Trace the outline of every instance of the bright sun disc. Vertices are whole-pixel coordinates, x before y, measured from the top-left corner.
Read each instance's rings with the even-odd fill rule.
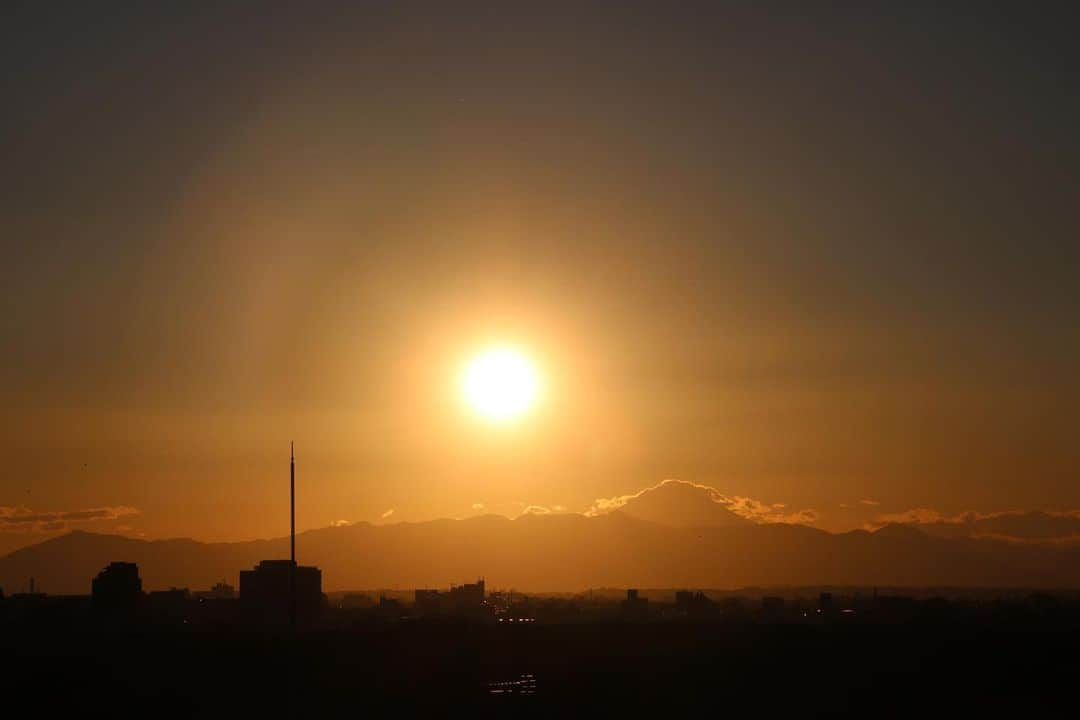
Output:
[[[471,408],[485,418],[495,421],[506,421],[519,417],[534,406],[539,390],[539,377],[534,366],[527,357],[510,348],[494,348],[486,351],[469,362],[463,376],[462,385],[465,398]]]

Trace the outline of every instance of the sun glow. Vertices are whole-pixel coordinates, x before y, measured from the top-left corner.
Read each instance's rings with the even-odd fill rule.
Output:
[[[512,348],[496,347],[487,350],[474,358],[467,364],[462,377],[462,389],[465,400],[476,413],[493,422],[506,422],[519,418],[535,406],[540,390],[540,378],[535,366],[525,355]]]

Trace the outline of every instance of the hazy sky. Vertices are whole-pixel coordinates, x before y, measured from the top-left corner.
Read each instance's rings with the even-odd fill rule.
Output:
[[[298,442],[301,530],[343,520],[418,519],[492,512],[514,515],[529,504],[582,512],[596,501],[677,477],[795,510],[813,509],[823,529],[855,528],[879,512],[1080,508],[1080,380],[1080,94],[1075,26],[1052,9],[918,8],[916,3],[864,3],[842,10],[792,3],[328,3],[43,4],[8,3],[0,23],[0,211],[5,268],[2,301],[4,478],[0,483],[0,552],[66,527],[213,540],[273,536],[287,532],[287,443]],[[543,404],[517,425],[489,427],[463,408],[455,383],[463,361],[497,340],[526,348],[545,376]]]

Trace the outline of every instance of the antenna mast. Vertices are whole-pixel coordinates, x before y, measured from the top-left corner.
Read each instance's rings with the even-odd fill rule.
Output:
[[[290,625],[295,631],[297,616],[296,589],[295,521],[295,454],[294,443],[290,443],[290,554],[289,577],[290,605]]]
[[[295,457],[294,444],[291,442],[290,455],[290,560],[294,566],[296,562],[295,549]]]

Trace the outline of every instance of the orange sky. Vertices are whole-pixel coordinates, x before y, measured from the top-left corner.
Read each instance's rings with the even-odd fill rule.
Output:
[[[680,16],[658,9],[520,18],[403,10],[302,15],[278,9],[252,20],[213,10],[109,16],[85,31],[78,17],[21,16],[4,33],[11,61],[3,186],[7,280],[3,289],[5,478],[0,487],[0,551],[38,540],[62,526],[210,540],[274,536],[287,530],[287,443],[298,445],[301,529],[358,519],[410,520],[491,512],[514,515],[530,504],[583,512],[595,502],[677,477],[817,516],[820,528],[842,529],[919,506],[943,511],[1080,508],[1080,453],[1075,437],[1080,345],[1076,266],[1077,102],[1057,92],[1060,69],[1076,59],[1048,22],[1012,44],[949,15],[786,19],[702,7]],[[463,362],[493,341],[526,347],[545,376],[544,404],[513,427],[492,428],[463,410],[455,384]]]

